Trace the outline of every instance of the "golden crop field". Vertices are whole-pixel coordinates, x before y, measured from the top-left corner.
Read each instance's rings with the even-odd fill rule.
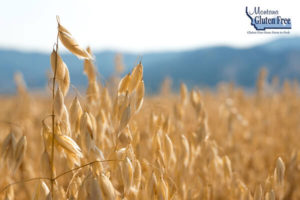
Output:
[[[33,94],[27,90],[20,74],[16,75],[17,94],[13,96],[0,96],[0,199],[10,200],[15,199],[32,199],[36,200],[53,199],[89,199],[93,200],[106,199],[110,200],[119,199],[192,199],[285,200],[300,199],[300,160],[299,149],[300,119],[300,108],[299,89],[297,83],[285,82],[284,87],[279,87],[275,79],[270,85],[266,83],[267,72],[262,70],[258,77],[256,92],[247,92],[230,84],[221,84],[216,91],[193,89],[189,90],[183,83],[178,94],[172,93],[167,84],[163,85],[160,94],[150,96],[145,93],[143,77],[143,66],[140,61],[126,76],[118,77],[122,69],[122,63],[117,56],[115,77],[106,85],[100,84],[90,48],[84,49],[78,44],[71,34],[58,20],[58,37],[49,60],[52,70],[48,95]],[[72,83],[68,68],[58,53],[61,46],[65,46],[69,51],[84,61],[83,70],[89,81],[85,94],[78,92],[68,92]]]

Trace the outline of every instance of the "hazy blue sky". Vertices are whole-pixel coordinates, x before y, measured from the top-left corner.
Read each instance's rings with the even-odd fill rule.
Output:
[[[272,0],[223,0],[193,1],[187,0],[183,1],[169,0],[107,0],[103,1],[97,0],[53,0],[49,1],[43,0],[0,0],[0,47],[4,47],[29,50],[41,50],[47,52],[51,50],[56,37],[56,15],[60,16],[61,22],[73,35],[82,46],[90,45],[95,50],[109,49],[133,51],[138,52],[164,50],[179,50],[211,45],[222,44],[237,46],[253,45],[277,36],[271,35],[249,35],[246,31],[254,30],[245,14],[245,6],[260,6],[267,9],[279,9],[280,15],[292,18],[292,26],[291,35],[300,35],[300,14],[297,0],[276,1]]]

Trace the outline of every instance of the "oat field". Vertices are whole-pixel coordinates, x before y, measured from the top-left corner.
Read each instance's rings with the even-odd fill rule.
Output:
[[[231,84],[221,83],[216,90],[202,90],[195,88],[188,89],[183,82],[178,93],[171,91],[167,82],[162,86],[161,93],[153,95],[145,93],[142,62],[138,61],[129,74],[121,76],[124,67],[120,56],[116,56],[115,76],[104,85],[99,79],[91,49],[82,48],[58,19],[57,41],[49,58],[49,68],[52,72],[49,78],[49,85],[43,95],[30,92],[26,87],[21,74],[16,74],[15,79],[17,92],[14,96],[0,95],[0,199],[6,200],[21,199],[47,200],[52,199],[107,200],[120,199],[134,200],[143,199],[181,199],[278,200],[292,200],[300,199],[300,157],[299,153],[300,119],[300,103],[298,83],[286,81],[281,87],[275,77],[271,83],[266,82],[267,73],[263,68],[258,76],[255,91],[247,92]],[[72,88],[72,79],[69,75],[70,66],[66,66],[58,50],[63,46],[80,59],[84,59],[82,70],[88,78],[88,88],[83,92]]]

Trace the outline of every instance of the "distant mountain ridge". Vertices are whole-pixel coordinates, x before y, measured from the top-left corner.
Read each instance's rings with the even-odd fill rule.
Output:
[[[282,79],[296,79],[300,80],[300,37],[292,37],[275,40],[261,45],[248,48],[235,48],[224,46],[209,47],[185,51],[150,53],[143,54],[144,76],[145,84],[149,92],[157,92],[166,75],[172,79],[174,89],[178,88],[180,82],[185,82],[189,86],[215,87],[219,82],[232,81],[238,85],[249,88],[254,87],[257,75],[260,67],[265,66],[269,72],[269,78],[275,75]],[[44,89],[47,85],[47,73],[50,69],[49,54],[33,52],[29,53],[12,50],[0,49],[0,93],[9,93],[14,92],[15,88],[13,80],[13,75],[16,71],[20,71],[23,75],[29,89]],[[61,55],[70,69],[71,83],[76,86],[86,86],[87,80],[83,73],[83,62],[72,55],[68,54]],[[104,51],[100,52],[95,52],[96,62],[100,76],[104,82],[111,75],[114,70],[114,59],[116,52],[110,51]],[[126,69],[125,74],[133,67],[137,60],[138,54],[122,52],[123,58]]]

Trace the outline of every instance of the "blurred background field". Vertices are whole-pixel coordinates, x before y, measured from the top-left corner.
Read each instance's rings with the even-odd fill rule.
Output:
[[[270,81],[275,75],[279,80],[279,84],[282,84],[284,80],[300,80],[300,37],[287,37],[274,40],[250,47],[240,48],[233,48],[229,46],[214,46],[188,50],[148,53],[131,53],[112,51],[103,51],[95,52],[95,58],[100,80],[104,84],[109,81],[110,77],[114,75],[115,58],[119,54],[121,57],[124,69],[122,75],[127,74],[135,64],[139,56],[142,60],[144,65],[144,80],[148,94],[160,92],[158,91],[166,76],[172,80],[172,89],[177,92],[182,81],[190,88],[197,87],[216,89],[217,85],[222,82],[230,82],[249,91],[253,91],[258,73],[261,67],[265,67],[269,73],[268,80]],[[46,77],[49,70],[49,54],[36,52],[23,52],[21,51],[0,49],[0,67],[1,71],[0,78],[0,93],[13,93],[15,89],[13,78],[14,73],[18,71],[22,73],[29,89],[39,91],[43,90],[48,84]],[[83,89],[87,86],[87,79],[84,75],[82,70],[83,62],[79,60],[74,56],[69,54],[63,54],[62,56],[69,68],[73,86]]]

